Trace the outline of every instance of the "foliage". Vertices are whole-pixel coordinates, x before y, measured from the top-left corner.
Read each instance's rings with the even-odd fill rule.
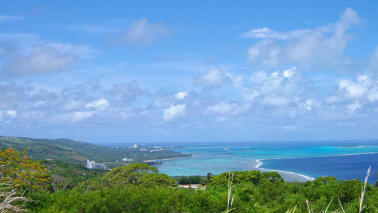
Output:
[[[17,188],[40,189],[46,187],[50,178],[46,167],[42,165],[38,162],[31,160],[22,153],[13,149],[12,147],[8,149],[2,150],[0,152],[0,183],[6,186],[13,188]]]
[[[136,184],[142,176],[146,174],[157,173],[157,168],[141,163],[132,163],[127,166],[124,166],[118,167],[112,170],[105,175],[102,180],[104,184],[109,186],[113,185],[128,184]]]
[[[25,192],[33,192],[33,191],[46,189],[49,184],[49,180],[50,180],[48,172],[46,168],[38,162],[28,159],[23,153],[16,151],[12,148],[0,150],[0,212],[22,212],[24,211],[22,203],[32,201],[24,196]]]
[[[182,176],[180,177],[176,177],[177,180],[179,184],[203,184],[207,182],[207,178],[206,177],[196,176]]]
[[[174,187],[173,179],[163,174],[159,174],[154,167],[140,164],[133,164],[128,167],[124,167],[108,172],[101,181],[89,181],[71,190],[66,190],[48,194],[39,195],[40,204],[29,207],[34,211],[45,212],[165,212],[224,212],[227,208],[228,193],[229,173],[212,176],[206,190],[193,190]],[[284,182],[279,174],[274,172],[262,173],[258,171],[247,171],[243,172],[233,172],[232,190],[233,203],[231,213],[281,213],[289,212],[293,213],[308,212],[307,200],[312,211],[317,212],[324,211],[329,204],[328,212],[342,211],[337,199],[339,199],[346,212],[359,212],[359,200],[362,184],[359,180],[339,181],[332,177],[321,177],[311,182],[301,183]],[[366,189],[364,213],[378,212],[378,191],[376,187],[368,185]]]
[[[146,174],[141,176],[137,182],[137,184],[141,186],[142,187],[147,187],[164,186],[176,186],[176,183],[174,179],[170,177],[165,174],[161,174],[153,173],[151,174]]]
[[[126,185],[113,187],[105,187],[92,191],[82,191],[78,189],[67,191],[62,191],[48,196],[41,206],[32,209],[37,212],[86,212],[95,213],[128,212],[132,213],[159,212],[163,213],[168,212],[189,212],[204,213],[221,212],[225,207],[223,200],[218,199],[217,195],[206,191],[185,190],[169,187],[154,187],[146,188],[130,184]]]
[[[146,164],[138,163],[132,163],[126,166],[119,167],[107,172],[86,169],[79,164],[72,164],[49,160],[44,162],[53,178],[50,180],[46,167],[37,162],[25,157],[23,153],[10,149],[0,151],[0,162],[1,182],[15,188],[9,190],[5,188],[0,188],[0,209],[14,210],[21,211],[26,208],[34,212],[92,212],[96,213],[117,212],[199,212],[222,212],[226,211],[234,213],[287,213],[314,212],[324,212],[328,207],[328,212],[342,212],[341,207],[347,212],[359,212],[359,199],[363,183],[359,180],[338,181],[333,177],[321,177],[307,183],[296,183],[284,182],[281,176],[276,172],[244,171],[236,171],[231,173],[224,173],[217,175],[210,174],[206,177],[179,177],[178,181],[201,181],[208,182],[206,190],[197,190],[178,188],[174,179],[164,174],[160,174],[156,168]],[[378,212],[378,191],[376,186],[367,185],[365,190],[364,207],[363,213],[373,213]],[[73,185],[59,187],[58,183],[69,183]],[[51,186],[54,191],[38,190]],[[33,189],[26,193],[24,189]],[[25,203],[19,202],[34,201]]]
[[[51,159],[71,163],[83,163],[87,158],[99,162],[105,162],[112,167],[113,164],[118,165],[124,162],[117,162],[126,156],[133,159],[137,162],[142,162],[145,160],[162,159],[188,156],[188,155],[170,150],[165,150],[153,152],[140,151],[139,149],[121,148],[106,147],[79,141],[75,141],[67,139],[39,139],[15,137],[6,137],[0,136],[0,147],[7,148],[13,148],[17,150],[27,150],[28,156],[34,160],[46,160]]]
[[[77,163],[67,163],[59,161],[51,160],[45,160],[40,162],[48,168],[51,176],[51,185],[54,191],[60,190],[71,189],[77,186],[81,183],[90,180],[96,180],[101,178],[107,171],[101,170],[87,169],[84,165]]]

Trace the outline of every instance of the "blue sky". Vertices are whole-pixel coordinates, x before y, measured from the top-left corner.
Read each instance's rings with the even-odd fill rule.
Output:
[[[374,1],[226,1],[72,1],[3,1],[0,10],[0,135],[57,138],[62,137],[101,143],[122,142],[236,141],[370,139],[378,139],[378,4]]]

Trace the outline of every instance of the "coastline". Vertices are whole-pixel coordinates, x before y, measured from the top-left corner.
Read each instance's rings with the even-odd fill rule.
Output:
[[[259,159],[255,161],[257,162],[256,163],[255,167],[257,170],[264,171],[272,171],[280,173],[282,176],[286,176],[286,179],[290,179],[287,181],[297,181],[302,182],[311,181],[315,180],[315,178],[302,174],[289,171],[279,170],[262,168],[260,167],[264,164],[263,163],[262,161],[266,159]],[[285,180],[285,177],[284,178]]]
[[[193,155],[189,155],[187,156],[176,157],[170,158],[156,159],[157,160],[163,161],[172,160],[184,158],[188,158],[195,157]]]
[[[274,171],[279,172],[282,176],[282,174],[286,174],[290,176],[290,178],[293,177],[300,177],[301,179],[305,179],[305,181],[311,181],[315,179],[316,178],[299,173],[283,170],[272,169],[262,168],[263,162],[265,160],[278,160],[293,159],[297,159],[316,158],[337,157],[355,156],[364,155],[373,155],[378,154],[378,152],[368,152],[364,153],[360,153],[344,154],[337,155],[315,156],[308,156],[294,157],[278,158],[258,159],[256,161],[255,169],[257,169],[263,171]]]
[[[378,152],[372,152],[365,152],[342,154],[321,155],[309,156],[283,157],[269,158],[263,158],[265,159],[259,158],[260,159],[254,158],[253,160],[253,156],[238,155],[220,154],[216,154],[215,156],[221,159],[229,157],[236,157],[234,156],[247,157],[243,160],[247,160],[248,164],[253,166],[248,166],[240,170],[240,168],[235,170],[241,171],[245,171],[253,169],[259,170],[263,172],[271,171],[278,172],[286,181],[291,182],[301,182],[312,181],[316,178],[310,176],[303,173],[299,173],[291,171],[289,167],[288,170],[280,170],[281,168],[285,169],[285,166],[283,165],[275,169],[264,168],[265,164],[265,160],[295,159],[300,158],[304,159],[307,158],[318,158],[335,157],[352,156],[378,154]],[[199,157],[192,155],[188,156],[178,157],[172,158],[160,159],[161,161],[176,160],[184,159],[188,157]],[[209,168],[209,171],[213,169]],[[190,166],[187,168],[191,168]],[[229,168],[232,170],[233,168]],[[243,159],[238,159],[241,160]],[[179,164],[181,163],[176,163]],[[175,165],[178,166],[180,165]]]

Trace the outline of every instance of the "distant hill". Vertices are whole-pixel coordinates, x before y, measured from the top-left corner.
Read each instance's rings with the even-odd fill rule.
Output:
[[[83,162],[89,159],[99,162],[114,162],[119,161],[126,156],[140,162],[144,160],[148,160],[179,157],[188,156],[171,150],[164,150],[156,152],[142,151],[137,149],[125,148],[116,148],[94,145],[94,144],[66,139],[38,139],[19,137],[6,137],[0,136],[0,148],[8,148],[12,147],[20,151],[26,150],[28,156],[35,160],[45,160],[52,159],[67,162]]]

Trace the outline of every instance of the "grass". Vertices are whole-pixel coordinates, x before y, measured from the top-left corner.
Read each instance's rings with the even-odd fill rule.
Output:
[[[367,171],[367,173],[364,180],[364,184],[361,191],[361,195],[359,199],[359,213],[363,213],[364,208],[366,208],[366,204],[365,207],[363,204],[366,188],[368,181],[369,175],[370,177],[371,166],[370,166]],[[342,212],[345,213],[345,211],[340,200],[339,198],[338,201],[340,208],[340,209],[329,213],[338,213]],[[306,200],[307,210],[308,208],[308,213],[315,213],[311,208],[308,200]],[[331,200],[328,204],[325,210],[321,210],[320,213],[327,213],[328,211],[328,209],[331,204],[333,200]],[[293,208],[288,210],[286,213],[294,213],[296,209],[296,207]]]

